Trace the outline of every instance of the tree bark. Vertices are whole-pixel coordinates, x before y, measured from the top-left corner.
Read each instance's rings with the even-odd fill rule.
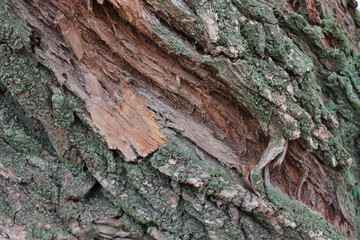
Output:
[[[356,239],[358,235],[360,191],[358,171],[360,135],[360,82],[359,78],[360,22],[355,0],[297,0],[293,1],[217,0],[60,0],[3,0],[0,6],[0,239],[184,239]]]

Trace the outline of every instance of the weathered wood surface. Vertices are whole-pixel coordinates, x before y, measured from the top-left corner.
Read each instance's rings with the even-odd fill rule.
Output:
[[[359,203],[349,193],[355,186],[350,166],[359,163],[360,82],[358,77],[360,40],[359,27],[360,23],[355,11],[356,1],[315,1],[311,0],[285,1],[220,0],[214,1],[161,0],[59,0],[1,1],[0,30],[1,63],[0,76],[0,234],[5,239],[303,239],[356,239],[355,205]]]

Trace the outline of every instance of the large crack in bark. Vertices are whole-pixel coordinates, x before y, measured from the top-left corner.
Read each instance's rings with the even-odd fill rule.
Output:
[[[113,203],[135,219],[148,233],[130,233],[126,231],[120,234],[143,238],[160,239],[187,235],[183,233],[195,220],[205,229],[199,234],[192,233],[195,240],[205,236],[213,239],[230,238],[250,238],[251,234],[238,232],[238,223],[231,225],[230,214],[225,211],[231,204],[252,216],[266,228],[259,236],[270,230],[274,238],[295,234],[298,239],[337,235],[333,230],[319,234],[310,230],[325,227],[306,222],[305,218],[296,214],[306,211],[306,217],[313,218],[306,207],[296,208],[296,203],[285,195],[298,200],[321,214],[332,224],[350,237],[353,233],[353,221],[344,203],[346,198],[333,186],[340,181],[342,172],[337,173],[333,167],[345,168],[348,163],[343,158],[347,154],[333,156],[334,152],[342,154],[342,146],[329,141],[336,135],[315,121],[321,118],[314,114],[314,123],[297,103],[300,94],[288,85],[285,94],[269,87],[252,69],[265,63],[265,80],[273,81],[270,70],[289,73],[280,77],[306,80],[311,69],[299,49],[282,30],[274,31],[267,38],[267,45],[276,44],[293,47],[293,52],[280,55],[268,46],[266,50],[257,49],[247,60],[242,54],[245,45],[232,46],[231,40],[225,44],[213,41],[219,33],[229,31],[223,24],[217,31],[209,19],[220,13],[219,9],[228,9],[217,2],[209,10],[199,9],[206,6],[195,6],[199,11],[191,11],[184,5],[177,5],[172,1],[166,1],[171,15],[156,1],[71,1],[20,1],[17,8],[27,29],[39,35],[30,47],[38,59],[53,72],[56,85],[39,84],[41,94],[52,100],[43,108],[52,113],[52,117],[43,117],[40,104],[32,116],[40,119],[59,157],[69,156],[70,162],[76,159],[84,163]],[[81,213],[60,217],[68,220],[73,233],[79,238],[100,236],[106,238],[114,238],[119,223],[110,216],[112,229],[82,225],[80,217],[86,213],[86,207],[82,206],[82,198],[92,187],[95,179],[85,180],[78,192],[68,188],[69,181],[81,181],[65,171],[67,177],[64,185],[59,184],[67,202],[61,204],[75,207]],[[261,22],[267,32],[274,28],[277,20],[249,5],[256,14],[252,16],[238,1],[233,1],[237,8],[231,8],[242,20],[242,10],[252,23]],[[84,111],[76,110],[81,121],[75,122],[69,98],[76,95]],[[15,95],[28,112],[30,108],[20,99],[35,98],[29,89],[23,94]],[[102,144],[102,138],[110,149],[117,150],[125,160],[115,160]],[[195,31],[189,23],[207,21],[207,30]],[[192,218],[183,216],[178,202],[183,199]],[[171,193],[169,181],[181,183],[180,192]],[[221,200],[214,203],[194,194],[195,191]],[[166,180],[156,180],[154,169],[167,176]],[[208,55],[191,44],[191,38],[198,42]],[[183,152],[187,145],[196,145],[196,151]],[[91,129],[103,137],[90,136],[84,139]],[[173,17],[179,14],[189,22],[179,22]],[[274,133],[258,122],[266,120]],[[3,83],[9,91],[16,92],[15,86]],[[286,65],[293,57],[305,66],[293,63]],[[257,197],[248,187],[250,183],[261,198]],[[263,113],[265,117],[261,118],[261,111],[266,107],[272,111]],[[252,225],[242,219],[241,228]],[[256,59],[260,52],[269,59]],[[236,169],[238,176],[227,178],[234,175],[230,169]],[[80,132],[78,138],[72,134],[75,129]],[[312,153],[302,147],[308,143]],[[121,165],[121,174],[113,169]],[[168,27],[176,27],[178,31],[169,31]],[[174,142],[180,141],[176,148],[171,148]],[[316,139],[321,148],[312,144]],[[280,61],[272,61],[270,56],[274,56]],[[304,131],[303,125],[311,125]],[[150,161],[151,165],[147,165],[142,161]],[[134,166],[126,162],[138,162]],[[290,213],[295,207],[295,216]],[[73,217],[77,223],[70,223]],[[179,220],[182,226],[175,225]],[[147,188],[141,185],[145,181]],[[120,180],[117,175],[127,180]]]

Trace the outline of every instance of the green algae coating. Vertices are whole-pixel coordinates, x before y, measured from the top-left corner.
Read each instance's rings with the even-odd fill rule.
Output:
[[[159,228],[164,229],[161,233],[170,238],[180,234],[184,240],[191,234],[197,239],[244,239],[240,227],[231,225],[225,213],[216,207],[217,202],[205,204],[199,202],[199,197],[191,195],[195,190],[181,184],[181,190],[189,195],[181,199],[171,185],[173,180],[182,184],[195,173],[202,172],[205,181],[198,191],[209,195],[219,192],[235,182],[220,166],[208,166],[199,159],[193,149],[185,147],[183,142],[171,143],[158,151],[149,159],[150,163],[141,163],[137,165],[125,163],[121,157],[106,149],[104,142],[99,136],[90,134],[85,120],[80,117],[82,112],[79,100],[55,90],[50,90],[50,85],[56,85],[50,72],[34,59],[28,56],[29,38],[30,34],[18,24],[8,22],[0,28],[1,50],[1,57],[8,60],[0,68],[1,89],[6,88],[18,104],[28,112],[29,118],[36,118],[44,124],[48,121],[51,128],[64,130],[71,147],[55,136],[44,132],[45,139],[35,138],[36,133],[29,131],[24,124],[13,118],[11,111],[10,97],[1,101],[0,119],[1,125],[0,136],[15,146],[21,146],[19,154],[6,143],[1,143],[0,148],[8,168],[15,169],[21,183],[30,183],[36,175],[37,185],[31,189],[41,197],[56,203],[60,202],[59,185],[65,171],[69,170],[76,176],[70,186],[75,185],[83,181],[95,181],[91,176],[83,177],[81,174],[86,164],[92,174],[101,170],[103,178],[121,183],[117,187],[115,197],[104,190],[95,194],[96,198],[84,203],[65,203],[61,205],[62,215],[65,219],[79,219],[89,223],[94,219],[88,215],[93,211],[105,212],[106,208],[119,210],[120,218],[131,231],[134,236],[141,238]],[[246,25],[242,33],[230,31],[237,24],[233,18],[223,22],[230,24],[223,28],[222,39],[229,39],[226,44],[238,46],[238,51],[248,47],[253,48],[253,52],[261,57],[267,54],[282,62],[285,71],[279,71],[271,61],[258,61],[256,57],[240,55],[247,64],[250,73],[257,83],[249,83],[253,89],[259,90],[259,94],[255,95],[248,92],[240,92],[234,84],[234,91],[238,96],[262,121],[272,124],[277,121],[276,105],[264,98],[269,91],[283,92],[288,83],[282,80],[290,81],[289,73],[297,75],[296,80],[304,82],[305,88],[300,90],[298,82],[294,82],[295,94],[299,99],[301,107],[313,115],[320,115],[330,112],[338,112],[350,119],[359,119],[359,100],[358,96],[359,86],[358,74],[352,66],[353,59],[347,43],[346,37],[332,20],[321,20],[322,27],[310,27],[301,16],[294,16],[285,21],[275,16],[270,8],[261,5],[256,1],[231,1],[246,15],[259,22],[255,29]],[[276,32],[275,25],[280,21],[291,31],[305,32],[305,40],[318,39],[314,43],[324,61],[331,61],[335,67],[325,78],[311,72],[313,66],[311,61],[302,50],[288,39],[283,37],[284,32]],[[275,190],[264,189],[270,201],[276,206],[283,207],[295,218],[307,224],[298,228],[310,228],[326,230],[336,239],[340,239],[327,222],[309,211],[309,209],[288,198]],[[340,129],[345,132],[333,138],[329,143],[337,159],[350,157],[344,145],[353,134],[354,125],[342,120]],[[43,158],[50,163],[48,167],[57,179],[56,185],[46,173],[39,175],[40,170],[30,171],[26,159],[34,156]],[[329,34],[340,39],[341,43],[340,49],[330,51],[322,46],[319,39]],[[169,159],[186,162],[186,168],[179,169],[174,166],[164,170],[172,174],[169,178],[161,175],[156,169],[161,169]],[[37,239],[49,239],[57,233],[33,227],[28,238]],[[171,39],[169,51],[178,55],[188,55],[185,45],[175,39]],[[304,138],[311,134],[309,119],[305,113],[298,117]],[[1,193],[0,209],[4,217],[13,215],[15,211],[5,201]],[[224,19],[230,9],[225,1],[215,1],[214,5],[219,9],[220,17]],[[332,91],[327,97],[335,101],[323,99],[320,82],[328,80],[328,88]],[[289,123],[280,130],[288,139],[297,126]],[[297,240],[305,237],[294,231],[285,229],[288,235]],[[89,226],[86,237],[90,238],[98,233],[93,226]],[[0,6],[0,19],[13,19]],[[64,196],[80,195],[86,199],[86,193],[69,191]],[[259,233],[253,233],[253,239],[264,239],[264,229]],[[259,29],[264,29],[264,33],[256,41],[253,35]],[[178,207],[172,208],[168,198],[178,200]],[[31,215],[20,212],[17,219],[29,219]],[[49,158],[49,152],[55,155],[55,150],[60,155],[58,159]],[[159,25],[157,30],[164,35],[170,34]],[[276,73],[269,82],[266,75],[270,72]],[[241,222],[244,229],[253,224],[251,219],[250,223]],[[37,194],[30,197],[33,204],[37,202]],[[321,118],[314,118],[313,122],[321,124]],[[227,67],[219,65],[215,67],[221,71]],[[77,158],[81,159],[80,163],[73,162]],[[353,109],[345,107],[349,102]],[[50,213],[53,209],[49,207],[45,209]],[[354,191],[354,199],[359,195]],[[41,163],[38,167],[41,171]]]
[[[270,185],[268,185],[266,190],[268,199],[276,206],[280,207],[284,210],[291,214],[290,215],[289,218],[295,220],[295,219],[300,223],[305,223],[307,224],[302,224],[298,227],[298,230],[302,229],[305,231],[312,229],[316,229],[320,231],[327,237],[331,239],[344,239],[342,240],[348,239],[334,230],[333,226],[329,223],[322,217],[301,203],[295,200],[293,200],[283,194],[277,189]],[[298,239],[302,239],[307,236],[301,234],[301,230],[297,232],[292,234],[296,234]]]

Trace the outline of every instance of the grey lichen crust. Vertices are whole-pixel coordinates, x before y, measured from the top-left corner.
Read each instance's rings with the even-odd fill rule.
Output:
[[[359,136],[359,90],[360,82],[357,50],[352,49],[348,38],[360,40],[358,35],[350,36],[345,34],[341,26],[328,9],[324,9],[321,1],[315,1],[316,8],[320,13],[311,25],[307,15],[288,10],[288,5],[279,1],[262,2],[258,1],[200,1],[196,3],[185,1],[191,8],[194,15],[183,15],[187,19],[196,19],[197,26],[202,24],[202,31],[196,35],[183,26],[179,31],[192,34],[197,43],[197,49],[203,49],[206,54],[199,60],[203,65],[215,67],[218,76],[226,82],[240,101],[246,105],[257,118],[264,122],[264,129],[277,128],[276,135],[271,136],[276,139],[279,133],[288,140],[299,140],[307,150],[312,152],[327,165],[334,169],[343,169],[342,174],[346,176],[351,163],[357,169],[358,160],[353,161],[352,157],[358,158],[357,143]],[[165,9],[166,5],[157,4],[164,11],[175,12],[173,8]],[[170,23],[177,21],[169,15],[163,19]],[[252,176],[261,179],[264,172],[260,171]],[[298,1],[291,2],[293,9]],[[184,11],[181,7],[177,11]],[[312,1],[308,1],[309,7]]]
[[[228,83],[238,98],[264,123],[264,127],[273,138],[259,163],[250,174],[251,185],[246,189],[242,187],[232,170],[227,170],[213,158],[173,131],[166,131],[171,141],[150,156],[135,163],[127,163],[118,152],[109,150],[104,141],[87,123],[83,103],[64,87],[58,83],[46,64],[40,62],[32,56],[32,36],[17,20],[10,6],[4,2],[0,4],[0,237],[21,236],[25,239],[93,239],[97,237],[107,239],[195,239],[346,239],[337,229],[303,204],[286,196],[270,183],[266,171],[267,166],[271,161],[280,164],[287,147],[287,141],[298,139],[332,168],[339,167],[345,172],[353,149],[353,139],[359,126],[357,121],[360,117],[359,80],[354,52],[348,46],[345,35],[333,21],[326,19],[321,21],[322,29],[309,25],[302,16],[278,7],[287,14],[279,13],[256,1],[216,1],[201,5],[200,14],[218,10],[220,35],[209,43],[204,36],[197,36],[205,27],[194,17],[195,27],[186,29],[209,53],[200,62],[216,69],[219,77],[225,79],[230,75],[221,69],[232,68],[236,73],[245,75],[243,82],[232,82]],[[339,49],[331,51],[320,42],[324,34],[331,34],[341,39]],[[168,48],[169,53],[190,58],[191,54],[174,38]],[[308,53],[312,47],[322,62],[318,70]],[[167,29],[159,25],[154,27],[161,35],[168,35]],[[241,24],[230,17],[242,19],[240,12],[248,19]],[[287,36],[293,34],[300,36],[296,43]],[[279,136],[268,129],[275,128]],[[275,61],[264,59],[265,54]],[[337,114],[338,122],[332,117]],[[330,134],[332,139],[323,138]],[[231,60],[235,62],[230,68]]]

